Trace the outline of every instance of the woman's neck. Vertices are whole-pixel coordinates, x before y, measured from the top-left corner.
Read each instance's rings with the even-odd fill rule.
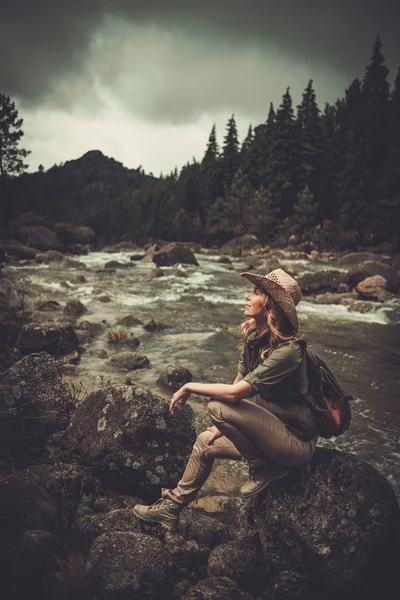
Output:
[[[264,321],[259,323],[258,324],[256,320],[255,324],[257,335],[261,335],[262,334],[268,330],[268,324]]]

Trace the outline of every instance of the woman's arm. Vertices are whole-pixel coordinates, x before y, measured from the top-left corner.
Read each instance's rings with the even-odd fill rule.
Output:
[[[240,380],[236,381],[237,377],[234,384],[213,384],[190,382],[181,387],[173,396],[170,405],[170,413],[174,412],[174,407],[177,402],[184,404],[192,393],[202,396],[212,397],[216,399],[234,403],[246,398],[251,387],[249,383]]]

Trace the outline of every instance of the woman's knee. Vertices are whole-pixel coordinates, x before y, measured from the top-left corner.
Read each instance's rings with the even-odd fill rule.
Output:
[[[193,449],[201,454],[204,454],[208,447],[207,442],[211,435],[211,432],[206,430],[199,434],[193,447]]]

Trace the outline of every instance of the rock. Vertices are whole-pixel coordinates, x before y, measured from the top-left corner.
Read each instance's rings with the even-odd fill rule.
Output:
[[[55,232],[43,226],[29,226],[27,227],[23,227],[17,230],[16,235],[17,239],[24,244],[42,250],[62,250],[62,244],[60,239]]]
[[[221,256],[217,261],[217,263],[224,264],[232,264],[232,263],[231,259],[227,256]]]
[[[309,579],[304,575],[294,571],[284,571],[272,579],[264,595],[262,595],[261,600],[318,600],[320,597],[318,593],[313,594],[310,585]]]
[[[74,321],[80,316],[87,312],[86,308],[81,301],[77,299],[73,299],[68,301],[63,311],[65,316],[70,319]]]
[[[260,245],[260,242],[256,236],[251,234],[246,234],[241,236],[238,243],[235,238],[227,242],[221,246],[220,251],[221,254],[227,254],[235,256],[238,256],[241,252],[250,250],[255,247]]]
[[[116,324],[119,325],[127,327],[132,327],[138,325],[142,325],[143,321],[133,315],[126,315],[118,320]]]
[[[150,363],[149,359],[145,356],[135,352],[135,353],[127,351],[114,354],[108,361],[109,364],[114,367],[121,368],[119,369],[134,370],[144,368],[150,368]]]
[[[73,277],[72,281],[73,281],[77,283],[86,283],[87,281],[85,277],[85,276],[80,274]],[[74,262],[76,262],[75,260]]]
[[[165,324],[159,322],[155,322],[152,318],[150,321],[143,325],[144,329],[150,332],[154,332],[163,330],[169,327]]]
[[[213,495],[211,496],[206,496],[198,497],[189,505],[193,508],[197,509],[199,508],[207,513],[214,514],[222,513],[224,510],[226,505],[230,498],[229,496],[221,495]]]
[[[351,454],[327,449],[317,448],[315,455],[306,466],[295,470],[283,480],[272,484],[257,498],[250,501],[251,510],[260,535],[266,562],[276,572],[291,570],[312,574],[313,580],[321,583],[320,597],[324,597],[324,590],[330,595],[333,591],[345,588],[349,598],[364,597],[362,591],[370,585],[388,583],[388,576],[393,578],[395,558],[399,553],[400,512],[394,492],[388,481],[373,468]]]
[[[344,283],[338,285],[337,293],[341,294],[350,292],[350,287],[348,284]]]
[[[157,267],[166,266],[171,266],[175,264],[190,264],[198,266],[198,263],[192,250],[184,244],[179,242],[174,242],[162,247],[159,251],[154,253],[153,260]]]
[[[91,349],[89,352],[90,355],[96,358],[105,359],[109,358],[108,357],[108,354],[106,350],[97,348],[95,349]]]
[[[75,517],[76,511],[84,492],[95,489],[95,481],[91,476],[89,470],[81,467],[57,463],[58,464],[47,464],[35,465],[20,471],[16,471],[2,480],[0,488],[0,527],[2,532],[14,533],[40,529],[61,535],[66,533],[71,526]]]
[[[229,538],[239,540],[252,538],[257,532],[255,527],[251,520],[251,515],[248,509],[248,501],[241,497],[232,497],[224,504],[223,521],[228,529]]]
[[[323,293],[325,294],[320,294],[316,296],[316,301],[321,304],[339,304],[343,296],[338,294],[339,293],[328,292]]]
[[[112,301],[112,300],[109,295],[103,294],[98,297],[98,300],[103,303],[108,303]]]
[[[137,248],[136,244],[130,241],[124,241],[117,243],[115,247],[119,252],[124,251],[128,251],[137,250]]]
[[[102,323],[96,322],[92,322],[85,320],[78,322],[77,327],[82,330],[89,332],[92,338],[95,338],[101,335],[105,330],[105,325]]]
[[[43,351],[56,356],[67,354],[77,349],[79,345],[79,340],[71,324],[69,323],[59,323],[51,321],[47,321],[39,324],[35,323],[29,323],[22,328],[17,339],[16,345],[23,355]]]
[[[157,268],[155,269],[153,269],[149,274],[149,279],[153,279],[157,278],[162,277],[165,275],[161,268]]]
[[[79,340],[79,344],[82,345],[90,343],[93,339],[89,332],[84,330],[78,329],[76,327],[75,332]]]
[[[168,577],[172,565],[169,554],[160,541],[139,533],[127,532],[115,532],[101,535],[93,543],[90,554],[90,560],[94,572],[96,596],[104,600],[121,600],[125,598],[148,600],[164,597],[168,597]]]
[[[187,369],[183,367],[179,366],[168,365],[164,371],[160,375],[157,381],[158,384],[167,388],[173,391],[177,391],[180,387],[192,380],[192,376],[191,372]]]
[[[39,252],[39,248],[34,248],[28,247],[18,242],[14,242],[12,243],[7,243],[3,246],[6,252],[9,256],[13,256],[19,259],[34,259]]]
[[[60,252],[56,250],[49,250],[43,253],[37,253],[35,257],[36,262],[39,263],[45,263],[60,262],[64,260],[64,255]]]
[[[32,530],[19,534],[13,535],[3,541],[2,568],[3,577],[2,582],[3,591],[9,589],[10,598],[28,598],[32,593],[35,589],[35,595],[42,598],[46,597],[51,585],[53,574],[57,566],[56,555],[60,550],[60,539],[55,535],[47,531],[37,530]]]
[[[259,542],[253,537],[249,539],[234,540],[227,542],[216,547],[209,556],[208,563],[208,575],[211,577],[228,577],[236,582],[247,591],[254,594],[261,592],[265,587],[267,579],[267,569]]]
[[[67,385],[62,379],[53,357],[43,352],[28,356],[14,364],[10,369],[0,374],[0,418],[3,424],[2,441],[7,446],[6,438],[9,436],[10,449],[15,449],[16,452],[23,452],[25,444],[31,442],[43,443],[44,437],[58,431],[65,429],[68,423],[69,415],[73,407],[73,402]],[[7,419],[9,429],[4,428]],[[21,447],[18,446],[18,435],[20,439]],[[29,455],[24,458],[29,460]]]
[[[69,269],[81,269],[79,270],[87,269],[87,266],[82,262],[78,260],[68,258],[67,260],[66,258],[64,265]],[[83,275],[79,275],[75,277],[74,276],[73,280],[79,282],[86,282],[86,280],[84,276]]]
[[[169,412],[169,403],[149,390],[135,385],[112,385],[91,393],[87,397],[74,411],[71,422],[61,442],[61,455],[64,460],[77,460],[96,468],[107,489],[117,486],[118,490],[154,501],[159,497],[161,487],[168,488],[176,484],[183,471],[195,440],[195,434],[192,422],[193,412],[188,405],[172,416]]]
[[[299,285],[302,291],[305,295],[317,292],[331,291],[336,292],[340,284],[347,283],[347,275],[338,271],[332,270],[326,270],[312,273],[307,273],[296,278]]]
[[[174,532],[174,533],[166,531],[165,536],[165,545],[171,556],[178,566],[180,573],[184,575],[192,573],[202,567],[205,575],[205,570],[207,563],[208,556],[210,552],[209,547],[194,540],[186,540],[181,534]]]
[[[358,301],[356,300],[351,302],[348,307],[349,312],[356,312],[365,313],[372,312],[374,309],[374,305],[370,302],[364,301]]]
[[[359,283],[365,279],[372,276],[379,275],[387,279],[391,273],[391,269],[388,265],[381,262],[371,261],[367,261],[360,264],[354,266],[350,271],[348,279],[348,283],[353,289]]]
[[[376,254],[365,252],[353,252],[343,255],[338,261],[341,266],[359,265],[367,261],[371,261],[376,262],[380,260],[380,256]]]
[[[174,269],[172,274],[176,277],[184,278],[188,277],[188,273],[184,270],[179,268],[175,269]]]
[[[188,507],[180,514],[179,531],[186,539],[193,540],[206,545],[211,549],[217,546],[227,539],[227,526],[209,515],[202,514],[201,511]]]
[[[89,227],[84,226],[80,225],[75,225],[68,223],[55,223],[53,226],[54,231],[57,233],[58,237],[62,240],[63,244],[87,244],[92,242],[95,238],[95,234],[94,230]]]
[[[127,532],[134,532],[141,533],[140,523],[130,507],[124,509],[117,509],[106,513],[88,514],[80,516],[74,521],[74,530],[80,542],[79,547],[83,546],[88,549],[94,539],[105,533],[110,534],[116,531]],[[140,502],[137,499],[136,504]]]
[[[356,290],[360,295],[362,297],[366,299],[373,300],[384,301],[392,298],[392,294],[386,290],[387,280],[383,277],[379,275],[374,275],[376,276],[366,278],[362,281],[356,286]]]
[[[108,262],[104,265],[104,269],[124,269],[131,268],[135,266],[133,263],[121,263],[117,261],[113,260]]]
[[[4,276],[5,277],[0,277],[0,314],[8,313],[11,309],[13,312],[24,309],[24,291],[17,286],[13,281]]]
[[[133,261],[139,261],[143,259],[145,255],[144,253],[142,254],[134,254],[130,256],[130,260]]]
[[[182,600],[252,600],[252,596],[242,590],[238,585],[238,584],[227,577],[211,577],[201,581],[194,586],[190,588]]]
[[[111,495],[98,497],[94,499],[93,504],[93,511],[96,513],[109,513],[112,511],[129,509],[131,512],[135,505],[141,502],[141,500],[137,498],[131,496],[125,495]]]
[[[61,305],[58,301],[52,300],[47,300],[49,301],[44,301],[39,303],[36,308],[40,311],[45,312],[56,311],[61,310]]]

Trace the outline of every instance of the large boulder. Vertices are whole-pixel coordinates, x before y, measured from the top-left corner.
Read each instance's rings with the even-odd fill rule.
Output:
[[[390,589],[393,579],[400,547],[400,512],[393,489],[385,478],[369,465],[352,455],[333,450],[317,449],[313,459],[302,469],[292,471],[291,475],[279,482],[275,482],[257,498],[251,501],[253,517],[258,529],[266,561],[272,571],[278,573],[285,570],[306,572],[327,591],[330,599],[332,591],[346,590],[350,597],[364,597],[364,592],[386,586]]]
[[[58,463],[35,465],[2,478],[0,489],[0,529],[2,534],[9,534],[34,530],[43,530],[62,535],[69,531],[75,518],[77,508],[84,493],[93,492],[96,484],[88,469],[80,467]]]
[[[75,460],[80,464],[90,465],[96,469],[105,486],[150,499],[159,497],[161,487],[167,488],[176,485],[185,466],[195,438],[195,433],[192,423],[193,411],[188,405],[171,416],[169,412],[169,402],[146,389],[135,385],[113,385],[92,393],[75,410],[61,443],[64,460]]]
[[[39,323],[29,323],[22,328],[17,339],[16,345],[20,352],[24,355],[43,351],[56,356],[66,355],[77,350],[79,345],[79,340],[71,324],[69,323],[61,323],[50,321]]]
[[[24,358],[0,375],[0,419],[1,435],[0,442],[2,462],[4,457],[4,469],[8,461],[12,467],[19,467],[33,462],[44,454],[43,447],[47,436],[66,428],[73,405],[73,401],[67,385],[62,379],[54,358],[45,353],[31,355]]]
[[[373,300],[384,301],[390,299],[393,295],[387,291],[387,280],[380,275],[374,275],[376,276],[368,277],[363,280],[356,286],[356,290],[360,295],[361,297],[369,300]]]
[[[340,284],[347,283],[347,274],[341,272],[336,270],[325,270],[312,273],[307,273],[301,276],[295,277],[304,295],[320,292],[320,293],[330,291],[337,292]]]
[[[373,261],[366,261],[366,262],[353,266],[350,271],[348,279],[348,282],[351,287],[354,288],[362,281],[367,278],[377,275],[387,278],[391,276],[392,271],[389,265],[385,264],[381,262]]]
[[[18,259],[35,259],[35,258],[39,251],[39,248],[28,247],[16,241],[14,242],[10,242],[6,243],[3,247],[7,254],[7,255],[16,257]]]
[[[49,229],[43,226],[30,226],[20,228],[16,233],[17,239],[24,244],[34,247],[40,250],[61,250],[62,244],[56,232]]]
[[[157,381],[158,384],[167,388],[173,391],[177,391],[180,387],[192,380],[192,375],[190,371],[182,366],[178,366],[168,365],[161,373]]]
[[[382,257],[377,254],[366,252],[354,252],[343,255],[338,261],[340,265],[345,266],[349,266],[358,265],[367,261],[379,262],[383,262]]]
[[[152,259],[157,267],[166,266],[171,266],[175,264],[186,264],[199,265],[194,254],[190,248],[184,244],[179,242],[174,242],[162,247],[159,251],[155,252]]]
[[[64,255],[60,252],[57,250],[46,250],[48,251],[36,254],[35,258],[36,262],[41,263],[45,263],[60,262],[64,260]]]
[[[241,236],[238,240],[235,238],[227,242],[221,246],[220,251],[221,254],[227,254],[235,256],[240,255],[244,251],[248,251],[256,247],[260,246],[260,241],[255,235],[251,234],[246,234]]]
[[[115,532],[103,534],[95,540],[91,548],[90,557],[94,578],[95,597],[101,600],[121,600],[125,599],[138,600],[151,600],[163,597],[168,597],[168,584],[169,574],[172,564],[169,553],[160,541],[149,536],[133,532]]]
[[[65,244],[84,244],[92,242],[95,238],[95,234],[94,230],[87,226],[75,225],[68,223],[54,223],[53,228],[60,240]]]
[[[220,577],[210,577],[199,582],[188,590],[186,594],[184,595],[183,600],[252,600],[252,596],[242,590],[237,583],[227,577]]]

